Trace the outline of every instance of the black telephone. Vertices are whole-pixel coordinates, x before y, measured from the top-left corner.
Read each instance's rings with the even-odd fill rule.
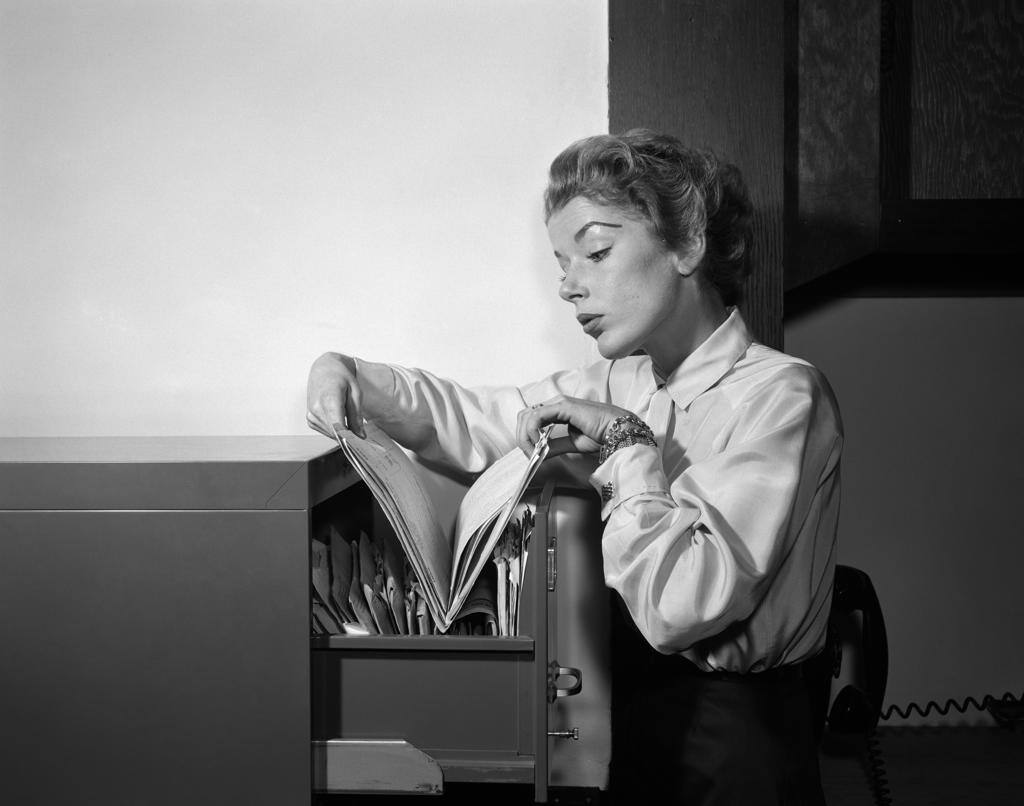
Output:
[[[848,619],[855,613],[860,612],[860,637],[859,680],[842,688],[836,696],[829,711],[827,722],[829,728],[839,733],[868,733],[874,730],[880,717],[888,676],[888,644],[884,621],[878,598],[869,576],[856,568],[840,565],[836,570],[833,599],[832,620]],[[833,669],[833,677],[838,673],[838,663]],[[836,624],[836,631],[842,630],[841,625]],[[841,633],[832,639],[840,640]]]
[[[945,716],[951,709],[963,714],[970,708],[988,711],[1000,726],[1011,727],[1024,720],[1024,695],[1018,697],[1007,691],[1000,699],[988,694],[980,702],[969,696],[961,700],[949,699],[943,704],[933,700],[923,706],[912,701],[903,708],[893,704],[882,708],[888,676],[888,642],[880,604],[869,575],[855,568],[838,564],[835,571],[833,597],[825,650],[806,663],[818,740],[822,738],[826,727],[835,734],[857,734],[865,737],[864,754],[874,801],[881,806],[888,806],[892,801],[878,739],[874,732],[880,720],[889,720],[895,713],[905,720],[913,711],[925,718],[934,711]],[[845,664],[855,681],[846,685],[832,698],[832,684]],[[843,659],[844,644],[852,644],[851,658]]]
[[[883,761],[874,731],[882,714],[882,707],[888,676],[888,641],[880,604],[869,575],[851,566],[836,565],[832,601],[825,650],[805,664],[810,687],[817,740],[822,740],[826,727],[835,734],[859,734],[867,738],[864,749],[873,798],[878,806],[889,806],[891,799]],[[848,642],[853,650],[846,664],[853,681],[846,685],[832,698],[832,682],[839,676],[843,665],[843,647]]]
[[[858,569],[843,565],[836,565],[832,605],[825,650],[807,664],[814,698],[813,704],[819,737],[826,727],[835,732],[866,734],[874,730],[880,717],[888,677],[888,646],[884,620],[878,598],[869,576]],[[832,680],[839,676],[842,660],[844,639],[850,638],[857,649],[850,661],[856,672],[854,682],[843,687],[832,700]]]

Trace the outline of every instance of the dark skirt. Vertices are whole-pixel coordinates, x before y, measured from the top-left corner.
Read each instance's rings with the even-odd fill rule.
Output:
[[[652,649],[633,624],[618,594],[612,594],[612,755],[609,786],[612,803],[617,805],[638,803],[765,806],[824,806],[809,688],[800,666],[789,666],[754,674],[705,673],[680,656],[665,656]]]

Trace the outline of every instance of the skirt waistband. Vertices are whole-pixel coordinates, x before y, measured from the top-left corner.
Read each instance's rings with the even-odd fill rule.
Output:
[[[642,635],[629,616],[628,611],[617,593],[611,592],[613,601],[611,609],[612,633],[618,665],[623,669],[632,669],[634,674],[650,675],[656,678],[669,679],[680,677],[697,677],[704,681],[736,682],[745,684],[778,685],[805,683],[814,677],[806,667],[811,658],[794,664],[786,664],[754,672],[706,671],[681,655],[672,654],[666,655],[654,650]]]

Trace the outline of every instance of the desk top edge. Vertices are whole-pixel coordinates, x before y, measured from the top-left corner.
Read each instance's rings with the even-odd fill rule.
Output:
[[[67,464],[170,463],[303,462],[317,459],[339,449],[325,437],[312,435],[207,436],[114,436],[92,437],[0,437],[0,464],[24,464],[57,463]]]

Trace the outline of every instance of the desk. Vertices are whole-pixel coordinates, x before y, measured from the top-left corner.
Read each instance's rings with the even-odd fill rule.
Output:
[[[13,804],[236,804],[278,806],[310,802],[309,521],[312,506],[356,480],[335,449],[321,436],[302,437],[201,438],[0,439],[0,801]]]
[[[537,592],[523,614],[531,637],[485,640],[483,645],[430,637],[417,641],[310,637],[310,539],[316,519],[369,509],[369,494],[336,448],[320,436],[309,437],[0,439],[0,802],[23,804],[235,804],[276,806],[309,803],[315,785],[312,740],[407,739],[433,754],[447,781],[533,782],[535,797],[545,800],[548,784],[595,786],[602,782],[607,753],[606,631],[568,622],[558,629],[556,613],[602,613],[606,597],[600,574],[598,505],[591,491],[562,491],[550,512],[534,490],[539,521],[527,589]],[[587,668],[587,688],[579,697],[555,698],[550,664],[557,658]],[[555,535],[564,570],[555,586]],[[582,741],[564,740],[578,725]]]

